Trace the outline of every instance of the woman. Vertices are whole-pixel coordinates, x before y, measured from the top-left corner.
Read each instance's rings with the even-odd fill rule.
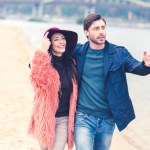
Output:
[[[31,82],[34,88],[35,95],[31,119],[29,126],[28,132],[36,138],[39,142],[42,150],[64,150],[66,144],[68,141],[68,149],[70,150],[73,148],[74,140],[73,134],[74,132],[74,117],[76,108],[77,92],[77,78],[75,66],[74,62],[70,55],[71,52],[74,48],[77,42],[77,37],[78,39],[77,33],[71,31],[63,30],[54,27],[47,30],[44,35],[44,39],[41,46],[41,50],[37,50],[34,55],[31,65]]]

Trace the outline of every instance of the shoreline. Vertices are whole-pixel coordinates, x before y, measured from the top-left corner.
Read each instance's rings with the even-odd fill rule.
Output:
[[[107,26],[112,27],[117,27],[130,28],[145,29],[150,29],[150,22],[144,22],[132,21],[120,19],[112,18],[106,18],[107,22]],[[64,21],[61,17],[59,21],[59,18],[58,20],[44,21],[34,21],[24,20],[25,22],[36,23],[44,23],[61,24],[59,23],[66,24],[71,24],[82,25],[82,21],[81,23],[74,22],[76,21],[73,19],[68,21],[68,19],[64,19]],[[7,21],[19,21],[19,22],[23,20],[17,19],[13,19],[9,18],[11,19],[7,18],[9,19],[0,19],[0,21],[4,22]]]
[[[3,89],[1,92],[1,96],[0,100],[1,104],[0,109],[1,113],[0,117],[3,119],[0,122],[0,127],[1,131],[0,132],[3,139],[0,142],[0,149],[3,150],[9,149],[10,150],[14,148],[14,150],[20,149],[25,150],[38,150],[39,148],[38,144],[35,139],[27,135],[27,129],[30,117],[33,98],[33,91],[29,81],[29,76],[28,63],[30,60],[31,53],[33,47],[27,35],[19,28],[14,25],[2,24],[0,23],[0,33],[1,43],[0,41],[1,54],[0,56],[1,60],[5,65],[1,65],[2,74],[1,81],[2,79],[1,85],[1,89]],[[124,150],[138,150],[142,148],[138,145],[131,139],[136,139],[135,141],[140,142],[139,137],[134,133],[132,133],[133,129],[129,128],[122,133],[115,131],[115,133],[110,150],[115,150],[119,149]]]

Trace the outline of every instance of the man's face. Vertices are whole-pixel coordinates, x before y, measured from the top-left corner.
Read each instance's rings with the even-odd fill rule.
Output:
[[[103,20],[102,19],[100,20],[94,21],[91,26],[90,26],[88,30],[85,30],[85,34],[88,38],[90,43],[95,45],[104,47],[106,38],[106,26]]]

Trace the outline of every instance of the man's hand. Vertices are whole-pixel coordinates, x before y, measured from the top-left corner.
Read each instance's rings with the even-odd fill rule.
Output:
[[[143,60],[145,64],[145,66],[150,67],[150,54],[147,53],[147,51],[144,51],[143,58]]]
[[[48,31],[44,36],[41,43],[41,49],[43,52],[47,52],[51,44],[51,43],[48,37],[47,37],[49,33]]]

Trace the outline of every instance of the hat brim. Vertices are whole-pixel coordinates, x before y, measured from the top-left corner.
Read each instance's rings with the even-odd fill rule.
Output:
[[[65,36],[67,44],[67,52],[71,53],[75,47],[77,43],[78,39],[78,36],[76,32],[66,30],[62,30],[58,29],[57,31],[57,29],[53,30],[50,29],[45,32],[45,33],[49,32],[48,37],[51,41],[51,39],[52,35],[56,33],[61,33]]]

